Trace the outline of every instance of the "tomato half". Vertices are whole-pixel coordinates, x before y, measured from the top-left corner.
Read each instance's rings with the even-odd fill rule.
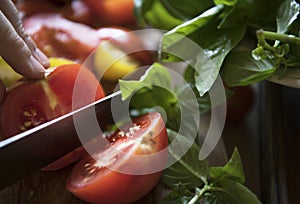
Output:
[[[88,202],[95,203],[114,204],[130,203],[142,197],[150,191],[156,185],[160,178],[162,170],[152,171],[158,166],[162,169],[166,163],[168,154],[166,148],[168,144],[168,139],[166,130],[163,119],[159,113],[153,112],[133,119],[133,123],[129,126],[125,126],[108,137],[111,144],[105,149],[93,155],[88,155],[82,159],[74,168],[67,182],[67,189],[78,197]],[[154,155],[159,152],[161,153],[158,157],[147,159],[150,156]],[[149,173],[142,173],[146,170]]]
[[[95,29],[89,26],[79,23],[73,22],[62,17],[62,16],[54,14],[39,14],[28,17],[24,21],[24,26],[27,32],[35,42],[38,48],[42,50],[48,57],[61,57],[73,60],[82,64],[103,41],[111,40],[110,42],[119,49],[125,52],[135,49],[141,50],[141,52],[132,53],[132,57],[143,65],[148,64],[153,61],[153,56],[145,50],[144,45],[138,37],[132,34],[130,35],[126,35],[131,30],[121,27],[111,27]],[[108,53],[110,55],[114,55],[109,53]]]
[[[67,64],[56,67],[41,80],[29,80],[23,79],[19,81],[10,88],[8,90],[3,100],[0,105],[0,130],[2,139],[4,139],[37,126],[41,124],[63,115],[71,111],[73,107],[77,108],[81,107],[101,98],[105,95],[101,85],[91,71],[79,64]],[[76,84],[76,93],[83,94],[79,101],[73,102],[72,98],[76,79]],[[66,163],[61,163],[63,167],[73,161],[67,159]],[[77,80],[78,73],[80,73],[80,80]],[[94,90],[92,94],[90,90]]]

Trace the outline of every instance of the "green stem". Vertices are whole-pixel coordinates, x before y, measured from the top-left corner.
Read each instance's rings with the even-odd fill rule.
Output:
[[[210,186],[205,185],[202,189],[196,188],[195,191],[196,191],[195,196],[187,203],[190,204],[194,204],[198,203],[198,202],[202,197],[207,190],[209,190]]]
[[[257,32],[257,36],[259,36],[263,35],[265,39],[270,40],[278,41],[291,44],[300,44],[300,38],[293,35],[283,34],[278,33],[274,32],[266,31],[262,30],[258,30]]]
[[[256,31],[256,35],[258,40],[258,43],[264,48],[268,50],[270,50],[274,52],[276,52],[276,49],[274,47],[267,43],[266,38],[264,32],[266,32],[261,29]]]

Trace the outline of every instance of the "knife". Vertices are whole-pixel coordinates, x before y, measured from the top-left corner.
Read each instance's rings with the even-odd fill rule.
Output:
[[[110,124],[126,115],[126,106],[123,100],[122,102],[120,90],[110,95],[84,107],[67,114],[24,132],[7,139],[0,142],[0,162],[1,166],[0,171],[0,190],[22,178],[40,169],[82,145],[82,142],[87,142],[95,137],[105,140],[102,136],[98,137],[99,133],[98,129],[104,130]],[[98,123],[98,128],[92,128],[88,127],[94,115]],[[79,138],[79,137],[83,130],[85,131],[83,140]],[[112,102],[114,102],[113,111],[112,110]],[[77,128],[79,124],[81,128]]]

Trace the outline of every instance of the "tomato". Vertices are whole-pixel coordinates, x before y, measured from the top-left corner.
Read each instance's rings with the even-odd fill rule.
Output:
[[[158,167],[162,169],[166,163],[168,154],[166,148],[168,144],[168,139],[166,130],[163,119],[159,113],[153,112],[148,114],[140,116],[134,119],[132,125],[126,125],[108,137],[111,143],[107,148],[92,155],[88,155],[80,160],[74,168],[67,182],[67,189],[78,197],[90,203],[119,204],[132,202],[142,197],[150,191],[158,182],[162,173],[162,170],[151,171],[153,167]],[[148,159],[147,156],[151,156],[159,152],[159,156]],[[150,172],[144,174],[145,169]]]
[[[66,64],[54,68],[46,75],[44,79],[38,80],[31,80],[23,79],[16,82],[13,86],[9,88],[3,100],[0,105],[0,131],[3,138],[4,139],[37,126],[41,124],[63,115],[71,111],[73,107],[78,108],[88,104],[100,98],[104,97],[104,92],[97,79],[91,71],[83,67],[79,64]],[[76,93],[81,95],[80,100],[73,102],[72,97],[76,78],[78,74],[80,70],[80,80],[76,80]]]
[[[94,50],[100,42],[101,40],[97,35],[94,29],[84,24],[76,23],[66,19],[59,15],[53,14],[38,14],[25,19],[24,24],[25,29],[35,42],[38,47],[49,57],[63,57],[80,63],[86,60],[86,59]]]
[[[247,114],[250,110],[254,102],[254,92],[252,87],[250,86],[244,86],[240,87],[234,87],[230,89],[233,91],[233,95],[227,100],[227,109],[226,124],[234,124],[241,121]]]
[[[95,24],[97,24],[96,20],[97,20],[92,14],[90,10],[87,6],[84,1],[80,0],[72,1],[66,1],[36,0],[24,0],[22,1],[17,1],[16,6],[20,12],[22,12],[24,18],[25,16],[25,18],[30,16],[33,15],[41,13],[46,13],[59,14],[68,19],[73,21],[82,23],[93,26]]]
[[[27,32],[35,42],[38,48],[39,48],[49,57],[61,57],[70,59],[79,63],[83,63],[101,43],[108,40],[119,49],[127,52],[134,48],[137,49],[142,50],[141,52],[133,53],[132,57],[143,64],[149,64],[152,60],[152,56],[149,52],[145,51],[144,45],[138,37],[134,35],[128,35],[127,38],[118,38],[128,33],[131,30],[121,27],[112,27],[95,29],[89,26],[68,20],[59,15],[53,14],[40,14],[29,17],[24,20],[24,26]]]
[[[107,26],[116,25],[129,25],[135,23],[134,10],[134,5],[133,0],[84,0],[91,10],[97,15],[98,15],[101,20],[102,23]]]

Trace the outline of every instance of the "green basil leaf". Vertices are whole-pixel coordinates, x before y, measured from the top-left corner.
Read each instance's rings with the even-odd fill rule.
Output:
[[[221,191],[209,191],[204,194],[203,203],[206,204],[242,204],[240,203],[239,203],[235,200],[234,199],[228,192],[219,190]]]
[[[216,17],[218,13],[222,10],[223,6],[217,6],[208,10],[204,13],[178,26],[164,34],[162,38],[161,47],[163,54],[161,57],[164,62],[170,62],[177,61],[179,56],[183,60],[194,59],[192,58],[198,55],[196,54],[200,51],[198,46],[189,40],[189,36],[197,30],[202,27],[209,23],[212,19]]]
[[[240,183],[244,183],[245,181],[245,176],[244,174],[242,162],[239,154],[237,149],[235,148],[233,153],[230,159],[226,165],[222,167],[210,167],[209,171],[209,175],[213,182],[221,180],[230,178],[230,179],[238,181]]]
[[[235,27],[220,29],[217,28],[220,21],[216,21],[211,22],[211,26],[207,26],[195,33],[192,39],[198,43],[204,50],[205,56],[198,54],[196,63],[194,67],[197,73],[195,76],[196,81],[196,85],[201,97],[208,91],[214,83],[216,79],[219,74],[220,69],[226,56],[242,39],[245,33],[246,29],[245,25],[242,24]],[[207,58],[211,59],[213,63],[208,63],[209,61],[205,59]]]
[[[184,20],[188,20],[195,17],[200,14],[214,5],[212,0],[203,0],[199,1],[191,0],[185,0],[184,3],[180,0],[160,0],[161,2],[169,13],[176,18]]]
[[[162,61],[178,61],[178,58],[174,57],[174,55],[179,56],[183,60],[187,61],[193,59],[192,65],[196,71],[195,77],[196,81],[196,87],[202,97],[211,87],[215,81],[219,73],[220,68],[227,54],[240,42],[244,35],[247,27],[243,24],[239,24],[229,28],[219,29],[218,26],[220,22],[218,15],[222,10],[223,6],[216,6],[199,16],[183,24],[164,34],[162,41],[162,50],[165,55],[162,55]],[[186,40],[191,39],[192,41]]]
[[[204,194],[204,204],[220,204],[218,203],[227,204],[261,204],[261,202],[256,195],[247,188],[247,187],[236,181],[228,179],[225,179],[220,182],[218,187],[214,187]]]
[[[169,194],[160,201],[159,200],[159,204],[188,204],[188,203],[192,198],[194,196],[192,192],[185,186],[181,184],[179,184],[169,192]]]
[[[171,158],[176,160],[177,162],[172,165],[165,170],[161,179],[163,183],[167,186],[172,188],[176,187],[179,183],[191,189],[202,185],[206,180],[208,176],[208,165],[206,160],[201,161],[198,159],[200,150],[197,144],[193,143],[184,156],[180,157],[181,151],[189,147],[191,143],[190,139],[184,136],[178,134],[172,130],[168,130],[168,134],[171,142],[176,138],[177,141],[175,145],[171,146],[169,144],[169,154]]]
[[[181,24],[183,21],[172,16],[165,8],[159,0],[134,0],[134,12],[136,16],[137,21],[140,26],[145,27],[149,25],[155,28],[161,29],[164,30],[169,30]]]
[[[244,15],[243,16],[243,21],[252,27],[256,29],[261,28],[269,30],[275,30],[276,28],[276,18],[278,10],[279,7],[281,3],[285,1],[286,0],[250,0],[252,1],[246,0],[238,0],[237,6],[239,10],[243,11]]]
[[[293,0],[285,0],[281,5],[278,12],[277,19],[277,33],[281,33],[282,34],[287,32],[291,24],[296,20],[299,13],[300,8],[300,4]]]
[[[237,0],[214,0],[214,3],[217,5],[221,4],[229,6],[233,6],[239,1]]]
[[[119,80],[119,83],[122,94],[122,99],[125,100],[129,98],[131,96],[138,90],[144,87],[150,87],[155,86],[162,87],[166,89],[170,89],[171,87],[171,77],[167,69],[162,65],[158,63],[154,63],[139,80]]]
[[[271,59],[267,57],[261,60],[255,60],[251,55],[250,51],[236,51],[230,53],[227,57],[222,66],[221,73],[220,71],[221,76],[225,83],[227,85],[231,87],[238,86],[243,86],[256,83],[265,79],[272,75],[276,70],[277,67],[275,62]]]

